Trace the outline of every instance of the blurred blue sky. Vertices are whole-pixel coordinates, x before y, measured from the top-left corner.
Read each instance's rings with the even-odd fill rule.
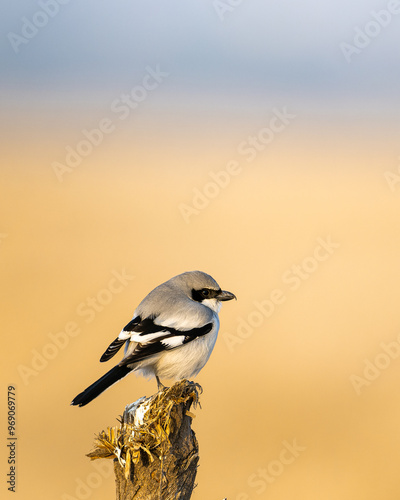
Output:
[[[371,12],[386,9],[391,1],[352,0],[319,1],[313,0],[272,2],[263,0],[221,0],[219,7],[228,6],[222,21],[214,0],[124,1],[102,2],[91,0],[83,2],[72,1],[59,6],[59,10],[28,43],[19,45],[17,54],[10,43],[10,33],[21,34],[24,16],[30,21],[48,3],[53,4],[55,0],[8,2],[3,2],[3,13],[0,21],[1,43],[1,92],[4,103],[24,95],[45,91],[47,103],[64,101],[77,92],[88,99],[112,95],[130,87],[142,77],[145,67],[158,65],[171,74],[162,91],[167,95],[189,94],[229,95],[245,104],[262,95],[290,95],[296,100],[306,99],[318,101],[323,106],[337,107],[338,100],[357,107],[376,108],[390,112],[399,108],[399,70],[400,14],[393,15],[390,21],[361,53],[354,55],[350,63],[345,58],[340,47],[341,42],[353,43],[356,27],[363,29],[373,18]],[[238,5],[229,7],[230,2]]]

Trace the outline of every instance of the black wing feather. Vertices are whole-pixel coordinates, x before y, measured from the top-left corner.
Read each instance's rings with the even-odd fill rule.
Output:
[[[136,331],[136,329],[135,329],[141,322],[141,317],[139,316],[137,316],[131,320],[123,329],[123,331],[128,331],[128,332],[132,331]]]
[[[165,350],[170,350],[181,346],[169,346],[162,343],[163,340],[175,337],[184,337],[181,345],[189,343],[197,338],[205,335],[211,331],[213,326],[212,322],[200,327],[185,331],[180,331],[173,328],[167,328],[163,327],[162,330],[166,332],[166,334],[146,343],[139,343],[131,354],[120,362],[120,366],[129,365],[144,359],[152,355],[157,354]],[[155,333],[153,329],[151,333]]]
[[[120,349],[127,339],[121,339],[120,340],[118,336],[108,347],[101,357],[99,362],[105,362],[112,358]],[[124,327],[122,331],[126,332],[137,331],[136,328],[141,324],[141,320],[140,316],[136,316]]]
[[[122,339],[122,340],[117,337],[108,347],[106,351],[103,354],[100,359],[100,362],[104,362],[107,361],[113,357],[119,350],[126,341],[126,339]]]

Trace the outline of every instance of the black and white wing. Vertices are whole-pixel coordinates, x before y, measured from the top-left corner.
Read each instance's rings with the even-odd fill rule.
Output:
[[[135,347],[124,357],[120,363],[121,366],[131,364],[163,351],[174,349],[190,342],[197,338],[205,335],[211,331],[214,325],[211,321],[200,327],[182,330],[167,326],[156,324],[152,318],[146,318],[142,320],[140,316],[137,316],[126,325],[119,335],[109,346],[99,361],[107,361],[117,353],[125,342],[136,343]]]

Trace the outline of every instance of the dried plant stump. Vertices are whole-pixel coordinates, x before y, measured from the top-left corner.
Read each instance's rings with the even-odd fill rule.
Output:
[[[170,388],[166,388],[149,398],[143,397],[126,407],[119,426],[113,427],[101,432],[96,439],[96,450],[87,455],[92,459],[107,458],[114,459],[114,468],[116,483],[116,500],[189,500],[195,485],[195,479],[199,460],[197,439],[191,425],[194,416],[189,410],[198,404],[201,387],[195,383],[184,380],[177,383]]]

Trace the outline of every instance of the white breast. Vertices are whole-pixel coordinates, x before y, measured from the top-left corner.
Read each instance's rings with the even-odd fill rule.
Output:
[[[166,379],[180,380],[183,379],[189,379],[197,375],[207,362],[210,356],[216,342],[219,328],[219,322],[217,317],[213,327],[209,333],[194,340],[180,347],[162,352],[151,359],[145,360],[138,364],[137,370],[144,376],[153,376],[157,375],[161,380]]]

